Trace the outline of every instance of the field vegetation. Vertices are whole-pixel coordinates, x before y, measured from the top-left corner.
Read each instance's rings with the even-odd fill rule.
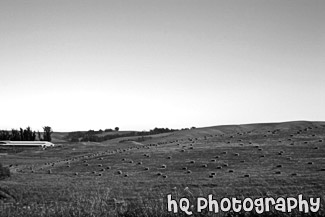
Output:
[[[266,212],[262,216],[324,216],[325,186],[325,122],[294,122],[223,126],[199,128],[146,135],[132,135],[128,137],[118,137],[98,142],[85,141],[73,142],[61,134],[52,133],[53,141],[57,141],[55,147],[46,149],[27,148],[14,151],[4,148],[0,149],[1,168],[9,168],[11,174],[0,181],[0,216],[188,216],[182,212],[175,214],[167,211],[167,195],[171,194],[174,199],[185,197],[192,201],[199,197],[207,197],[210,193],[217,199],[234,197],[238,198],[279,197],[296,197],[301,193],[305,198],[320,197],[322,204],[319,212],[303,214],[296,211],[292,213]],[[261,216],[255,213],[224,213],[220,212],[218,216]],[[200,213],[194,212],[193,216],[215,216],[215,213],[205,212]],[[112,133],[104,131],[100,133]]]

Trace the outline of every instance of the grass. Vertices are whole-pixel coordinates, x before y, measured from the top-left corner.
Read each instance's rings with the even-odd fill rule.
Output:
[[[205,128],[184,132],[177,132],[168,136],[149,139],[140,144],[112,142],[108,144],[84,143],[65,143],[60,147],[44,150],[28,149],[8,155],[1,156],[2,163],[7,166],[12,164],[10,177],[0,181],[0,192],[8,192],[15,200],[12,205],[0,205],[1,213],[5,216],[187,216],[183,213],[176,215],[167,212],[164,199],[169,192],[176,197],[186,196],[195,197],[211,194],[221,197],[257,197],[270,195],[274,197],[302,194],[307,197],[321,196],[324,202],[325,183],[325,144],[319,141],[325,139],[325,131],[323,126],[296,134],[298,127],[292,126],[275,131],[277,125],[262,125],[258,127],[248,126],[237,135],[237,128],[225,128],[223,136],[212,128]],[[179,146],[190,147],[194,140],[195,149],[181,152]],[[183,191],[186,187],[192,191],[192,196]],[[240,216],[253,216],[257,213],[247,214],[241,213]],[[324,204],[321,210],[317,215],[324,214]],[[212,215],[207,213],[200,214],[196,213],[195,216]],[[238,139],[245,145],[239,147]],[[269,213],[264,216],[270,216],[277,213]],[[232,141],[227,145],[225,139]],[[264,137],[267,131],[276,133],[269,133]],[[233,212],[229,216],[236,216]],[[290,216],[285,213],[281,216]],[[294,141],[294,146],[290,145]],[[313,149],[317,145],[318,149]],[[69,163],[67,168],[67,158]]]

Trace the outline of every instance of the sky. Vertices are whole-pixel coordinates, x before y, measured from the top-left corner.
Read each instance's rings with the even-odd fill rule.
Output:
[[[292,121],[296,120],[325,121],[325,1],[318,0],[150,0],[0,0],[0,113],[0,130],[30,126],[34,129],[40,129],[44,126],[51,126],[54,131],[95,130],[118,127],[122,130],[147,130],[157,127],[179,128],[251,123]]]

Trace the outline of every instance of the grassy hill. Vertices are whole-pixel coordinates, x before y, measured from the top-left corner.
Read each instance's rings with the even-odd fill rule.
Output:
[[[26,213],[20,204],[27,204],[34,213],[42,210],[56,215],[62,211],[65,216],[75,216],[70,213],[78,212],[87,215],[104,216],[130,213],[134,216],[170,216],[166,210],[166,195],[171,194],[175,198],[182,196],[192,198],[213,194],[216,198],[231,197],[249,197],[254,198],[270,196],[275,197],[294,197],[301,193],[305,197],[321,197],[324,203],[325,187],[325,122],[296,121],[292,122],[215,126],[146,136],[140,140],[141,137],[125,137],[99,142],[68,142],[63,139],[66,133],[53,133],[54,138],[62,142],[52,149],[41,150],[27,149],[22,152],[1,156],[2,164],[11,165],[12,177],[1,181],[1,189],[14,199],[13,206],[8,206],[6,213]],[[319,216],[324,214],[323,204]],[[136,204],[141,210],[133,207],[132,203]],[[297,212],[293,215],[302,215]]]

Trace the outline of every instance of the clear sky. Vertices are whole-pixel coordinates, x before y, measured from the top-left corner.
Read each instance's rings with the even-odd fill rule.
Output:
[[[0,129],[7,129],[31,126],[35,130],[49,124],[55,131],[65,131],[113,128],[117,125],[122,130],[147,130],[156,127],[181,128],[194,126],[199,127],[230,124],[300,120],[325,121],[325,1],[319,0],[130,0],[0,0]]]

